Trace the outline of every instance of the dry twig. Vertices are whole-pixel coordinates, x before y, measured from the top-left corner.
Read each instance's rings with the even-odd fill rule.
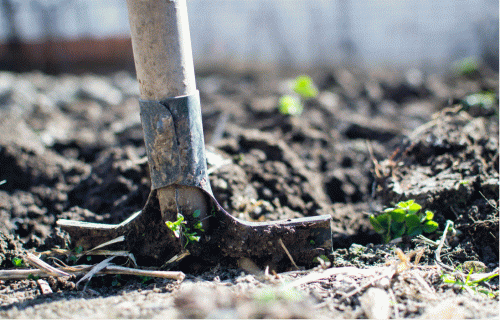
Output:
[[[445,229],[439,243],[438,247],[435,252],[435,256],[436,262],[439,266],[449,271],[454,272],[456,271],[452,268],[448,266],[441,261],[441,256],[440,256],[442,248],[446,239],[446,237],[449,227],[453,226],[453,222],[449,220],[448,220],[445,226]]]
[[[279,238],[279,242],[282,247],[290,260],[295,269],[298,270],[299,268],[296,264],[288,250],[284,244],[281,238]]]
[[[183,272],[171,271],[164,271],[146,270],[124,267],[113,265],[109,265],[103,269],[95,273],[98,274],[117,274],[126,275],[145,276],[177,280],[181,281],[185,278],[185,274]],[[37,277],[44,278],[52,276],[54,275],[43,269],[15,269],[13,270],[0,270],[0,280],[20,280],[27,279],[31,277]],[[79,266],[63,267],[59,269],[68,274],[68,276],[73,275],[80,275],[88,273],[94,266],[92,265],[77,265]]]
[[[33,266],[43,270],[47,272],[49,275],[58,277],[69,276],[69,274],[65,272],[51,266],[40,259],[33,254],[28,252],[26,256],[26,258],[29,264]]]

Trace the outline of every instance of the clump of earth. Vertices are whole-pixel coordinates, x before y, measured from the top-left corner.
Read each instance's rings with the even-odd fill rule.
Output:
[[[434,219],[439,225],[438,232],[424,235],[431,241],[438,242],[448,220],[453,222],[455,233],[448,238],[441,252],[442,262],[454,270],[477,264],[484,274],[498,269],[499,239],[498,73],[485,69],[469,75],[421,75],[416,82],[413,72],[365,72],[342,69],[310,72],[320,92],[315,98],[305,100],[302,115],[281,114],[277,105],[280,97],[291,92],[289,79],[263,74],[203,73],[196,77],[200,93],[210,182],[215,197],[226,210],[238,218],[254,222],[299,218],[326,214],[332,217],[333,251],[306,271],[287,266],[267,271],[258,261],[208,265],[192,259],[176,266],[187,274],[184,281],[117,275],[94,275],[86,285],[75,285],[84,275],[46,279],[52,293],[44,295],[37,279],[0,280],[0,317],[57,317],[132,318],[173,317],[290,318],[329,317],[360,318],[379,316],[373,309],[384,309],[384,300],[371,304],[379,296],[392,303],[384,317],[445,317],[478,318],[498,316],[498,277],[471,288],[444,282],[442,274],[446,272],[436,264],[436,246],[405,236],[386,245],[372,227],[368,217],[409,198],[434,213]],[[57,219],[119,224],[144,206],[151,190],[138,103],[138,88],[133,75],[125,72],[108,75],[68,75],[50,76],[37,72],[19,74],[0,72],[0,268],[7,271],[27,267],[18,261],[28,252],[37,253],[48,263],[83,264],[60,255],[57,250],[72,249],[72,239],[55,225]],[[390,283],[365,282],[360,269],[381,277],[379,270],[391,266],[406,266],[392,275]],[[484,92],[495,99],[477,102],[471,96]],[[325,275],[335,268],[349,273]],[[295,282],[316,274],[316,281]],[[418,251],[419,261],[411,260]]]

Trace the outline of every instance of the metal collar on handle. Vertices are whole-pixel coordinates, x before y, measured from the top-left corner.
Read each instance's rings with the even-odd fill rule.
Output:
[[[144,138],[149,162],[152,185],[152,189],[157,189],[175,184],[200,188],[212,195],[212,191],[208,180],[203,130],[199,94],[197,90],[195,94],[170,98],[159,101],[139,100],[142,126],[144,131]]]

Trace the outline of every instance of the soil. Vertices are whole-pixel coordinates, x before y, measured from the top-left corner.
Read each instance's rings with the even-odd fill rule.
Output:
[[[475,318],[498,317],[498,276],[473,288],[447,283],[440,276],[448,271],[437,264],[434,245],[405,237],[383,245],[381,236],[373,231],[368,217],[409,198],[433,212],[440,231],[424,236],[438,242],[447,221],[452,221],[457,232],[449,237],[441,255],[442,263],[456,270],[475,263],[488,272],[499,267],[499,226],[498,73],[485,69],[469,75],[425,75],[392,71],[366,72],[342,69],[310,72],[319,89],[319,96],[304,101],[304,112],[296,117],[278,112],[279,96],[292,93],[287,79],[264,74],[203,73],[196,76],[200,93],[210,181],[216,200],[236,218],[251,221],[268,221],[326,215],[332,216],[333,251],[325,254],[330,262],[316,261],[305,270],[298,270],[289,264],[273,265],[247,259],[209,264],[189,257],[173,267],[187,273],[184,281],[117,275],[96,275],[86,284],[75,285],[83,276],[46,278],[52,293],[44,294],[37,279],[0,280],[0,317],[17,318],[179,318],[307,318],[330,317],[353,318],[387,317],[424,318]],[[149,171],[137,103],[138,89],[133,75],[123,72],[107,75],[70,75],[50,76],[36,72],[19,74],[0,72],[0,181],[6,180],[0,187],[0,268],[5,271],[22,267],[15,260],[29,252],[43,253],[41,258],[52,265],[55,257],[68,264],[82,264],[54,249],[74,249],[73,240],[55,225],[60,218],[91,222],[119,223],[144,207],[150,193]],[[464,102],[468,95],[489,90],[497,97],[492,105],[469,105]],[[386,278],[379,272],[400,268]],[[417,251],[421,261],[408,261]],[[94,264],[100,257],[90,256],[86,259]],[[335,269],[342,273],[328,275]],[[313,281],[303,280],[316,275]],[[118,258],[112,262],[126,263]]]

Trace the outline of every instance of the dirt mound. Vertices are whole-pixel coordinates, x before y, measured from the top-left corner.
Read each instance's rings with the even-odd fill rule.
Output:
[[[477,258],[486,263],[498,262],[499,222],[498,202],[499,184],[498,124],[481,117],[473,118],[469,114],[455,109],[438,114],[436,119],[415,130],[394,153],[391,157],[376,168],[377,178],[376,194],[386,206],[390,206],[402,200],[414,199],[420,204],[436,213],[436,220],[443,226],[447,220],[454,221],[456,228],[464,232],[462,245],[472,249],[469,258]]]

